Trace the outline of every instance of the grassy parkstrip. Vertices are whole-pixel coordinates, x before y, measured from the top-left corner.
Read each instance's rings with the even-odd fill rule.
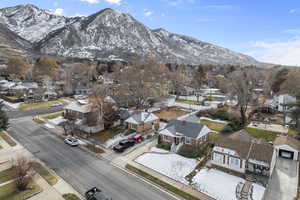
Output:
[[[277,133],[275,132],[265,130],[254,128],[246,127],[245,130],[252,136],[259,139],[264,139],[269,142],[271,141],[272,142],[276,139],[277,135]]]
[[[64,194],[63,197],[65,200],[80,200],[80,198],[74,194],[70,193],[66,193],[68,194]]]
[[[40,115],[41,118],[49,120],[52,119],[56,118],[60,116],[62,116],[62,111],[58,112],[56,112],[48,114],[42,115]]]
[[[149,174],[131,165],[127,164],[125,168],[136,174],[141,176],[158,185],[164,188],[172,193],[173,193],[185,199],[192,200],[200,200],[200,199],[192,195],[177,188]]]
[[[15,179],[16,176],[12,168],[5,170],[0,172],[0,184],[3,183],[4,183],[11,180]]]
[[[30,183],[28,188],[32,188],[24,191],[19,191],[16,187],[15,181],[10,183],[0,187],[0,199],[3,200],[20,200],[27,196],[32,195],[41,191],[41,188],[35,183],[34,182]]]
[[[193,105],[199,105],[202,103],[200,102],[190,100],[186,100],[178,99],[176,101],[177,103],[181,103]]]
[[[37,162],[34,162],[33,165],[34,170],[41,176],[51,185],[55,185],[57,182],[58,181],[56,177],[45,168],[44,166]]]
[[[0,137],[7,143],[12,147],[17,145],[15,141],[9,136],[5,133],[4,132],[0,132]]]

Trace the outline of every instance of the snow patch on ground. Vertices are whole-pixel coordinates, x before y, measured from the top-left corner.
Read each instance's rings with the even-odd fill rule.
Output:
[[[149,150],[152,152],[163,153],[171,153],[168,151],[160,148],[154,147],[153,147]]]
[[[58,117],[53,119],[48,120],[48,122],[54,124],[54,125],[58,125],[68,120],[66,120],[66,119],[61,116]]]
[[[3,101],[3,104],[9,107],[16,109],[18,109],[22,103],[12,103],[2,100],[0,100],[2,103]]]
[[[213,119],[205,117],[200,117],[200,122],[202,120],[206,120],[214,122],[227,124],[229,122],[225,121],[216,119]]]
[[[138,163],[156,171],[161,174],[180,182],[184,184],[188,184],[188,181],[184,178],[189,174],[194,170],[198,163],[198,161],[194,159],[189,159],[173,153],[168,154],[146,153],[137,158],[134,160]]]
[[[53,125],[46,123],[45,125],[47,128],[54,129],[55,127]]]
[[[215,169],[207,169],[207,168],[199,171],[194,177],[192,181],[193,183],[193,187],[194,187],[199,191],[205,193],[210,196],[218,200],[236,200],[236,187],[240,182],[244,183],[245,181],[244,179],[225,173]],[[253,192],[253,200],[261,200],[263,196],[265,188],[257,184],[253,184],[254,187]]]

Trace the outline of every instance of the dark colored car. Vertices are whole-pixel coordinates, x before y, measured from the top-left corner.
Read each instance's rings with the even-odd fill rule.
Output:
[[[119,144],[113,147],[113,150],[117,152],[124,152],[126,149],[135,145],[135,141],[131,140],[123,140],[119,142]]]
[[[113,200],[110,198],[105,196],[101,191],[101,190],[95,187],[89,190],[85,193],[85,196],[87,200]]]

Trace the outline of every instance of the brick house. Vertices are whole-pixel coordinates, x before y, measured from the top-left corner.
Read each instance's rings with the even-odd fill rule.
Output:
[[[125,123],[129,129],[131,129],[137,132],[144,132],[149,130],[153,130],[157,128],[159,128],[159,119],[155,114],[147,112],[139,111],[134,111],[125,121]]]
[[[208,127],[199,123],[192,122],[186,121],[175,120],[171,120],[166,126],[166,127],[159,132],[159,142],[165,144],[170,144],[171,146],[171,150],[175,152],[177,152],[180,147],[182,146],[186,146],[191,147],[196,149],[200,149],[204,147],[208,144],[209,138],[209,134],[211,131]]]

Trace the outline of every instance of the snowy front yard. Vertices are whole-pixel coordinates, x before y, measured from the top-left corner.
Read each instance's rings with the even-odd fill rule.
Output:
[[[210,196],[218,200],[236,200],[236,187],[240,181],[241,182],[243,183],[246,181],[244,179],[231,175],[215,169],[207,169],[207,168],[199,171],[193,179],[193,186],[199,191],[205,193]],[[253,200],[261,200],[263,196],[265,188],[257,184],[253,184]]]
[[[155,148],[156,149],[152,149],[153,153],[146,153],[142,155],[135,159],[136,162],[162,174],[168,177],[185,184],[188,184],[188,181],[184,178],[194,170],[198,163],[199,162],[195,159],[189,159],[173,153],[167,153],[166,151]]]

